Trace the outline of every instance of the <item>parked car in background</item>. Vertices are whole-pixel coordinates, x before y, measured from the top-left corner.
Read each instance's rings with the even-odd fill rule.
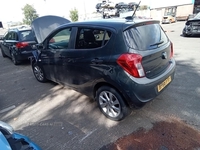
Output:
[[[41,148],[27,137],[18,133],[14,132],[13,128],[11,126],[4,122],[0,121],[0,149],[3,150],[41,150]]]
[[[129,10],[135,10],[135,8],[136,8],[138,4],[134,2],[129,2],[128,5]]]
[[[200,13],[198,13],[194,18],[187,20],[187,23],[186,21],[185,26],[182,32],[182,35],[186,37],[190,36],[199,35],[200,35]]]
[[[34,56],[31,61],[33,72],[36,78],[40,82],[45,82],[49,80],[68,86],[96,100],[101,111],[105,116],[113,120],[121,120],[127,116],[130,112],[130,108],[136,107],[140,107],[160,94],[174,79],[175,66],[175,61],[173,57],[173,45],[165,33],[160,26],[159,21],[144,19],[134,19],[130,20],[124,19],[106,19],[71,23],[64,18],[53,16],[45,16],[36,19],[32,23],[32,27],[38,41],[38,50],[32,52]]]
[[[35,48],[36,41],[35,40],[35,36],[33,32],[30,27],[28,28],[24,28],[18,29],[20,28],[14,28],[7,31],[4,36],[0,39],[1,41],[0,46],[3,58],[4,57],[10,57],[15,65],[18,65],[21,61],[26,60],[28,60],[29,57],[32,56],[32,50],[36,49]]]
[[[169,23],[175,23],[176,21],[176,17],[175,17],[171,15],[167,15],[163,16],[162,20],[162,24]]]
[[[102,8],[109,8],[114,9],[115,7],[115,3],[111,1],[108,1],[104,0],[103,2],[102,0],[101,7]]]
[[[127,3],[123,2],[118,2],[120,3],[116,3],[115,8],[120,9],[128,9],[129,5]]]

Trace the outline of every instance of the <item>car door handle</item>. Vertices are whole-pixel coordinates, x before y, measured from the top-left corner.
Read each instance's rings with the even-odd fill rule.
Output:
[[[103,60],[96,58],[94,59],[92,59],[91,62],[96,64],[104,62],[103,61]]]

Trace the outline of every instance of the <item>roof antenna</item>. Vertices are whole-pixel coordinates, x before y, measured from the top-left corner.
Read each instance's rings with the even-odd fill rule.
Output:
[[[138,4],[137,4],[132,16],[129,16],[125,17],[125,19],[130,20],[132,20],[133,19],[136,12],[140,5],[141,1],[140,0]]]
[[[133,13],[132,18],[133,18],[136,12],[140,5],[141,1],[140,0],[138,4],[137,4],[136,8]]]

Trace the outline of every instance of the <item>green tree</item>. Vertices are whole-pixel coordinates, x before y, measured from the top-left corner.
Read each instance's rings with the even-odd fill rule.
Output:
[[[38,17],[38,15],[34,7],[28,4],[26,4],[22,9],[24,16],[23,23],[29,25],[30,25],[32,21]]]
[[[73,22],[78,21],[78,11],[75,7],[74,9],[70,10],[70,17]]]

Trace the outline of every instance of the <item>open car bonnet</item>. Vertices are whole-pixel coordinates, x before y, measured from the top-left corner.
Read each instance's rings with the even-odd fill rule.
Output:
[[[34,20],[31,25],[32,29],[34,32],[38,43],[42,43],[49,34],[58,27],[63,24],[65,24],[71,22],[67,19],[57,16],[43,16],[41,17],[40,17]]]

